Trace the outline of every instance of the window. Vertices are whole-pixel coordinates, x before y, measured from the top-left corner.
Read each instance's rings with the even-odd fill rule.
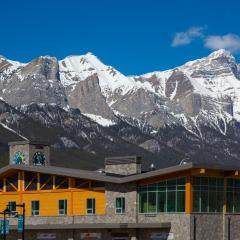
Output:
[[[90,215],[95,214],[96,202],[97,201],[93,198],[89,198],[88,200],[87,198],[87,214],[89,214]]]
[[[224,193],[223,192],[224,187],[224,182],[223,178],[217,177],[193,177],[193,212],[222,212],[223,200]]]
[[[227,208],[228,212],[232,213],[236,213],[240,212],[240,179],[227,179]]]
[[[141,186],[138,189],[138,197],[139,213],[148,213],[171,212],[185,212],[185,178],[184,178],[172,179],[152,184]]]
[[[32,201],[31,204],[32,212],[32,216],[39,216],[40,205],[39,201]]]
[[[8,204],[8,208],[12,214],[13,211],[14,212],[16,212],[16,202],[14,201],[9,201]]]
[[[116,213],[121,214],[125,213],[125,198],[123,197],[119,197],[117,198],[116,199]]]
[[[64,200],[59,200],[59,215],[67,215],[67,200],[66,199]]]

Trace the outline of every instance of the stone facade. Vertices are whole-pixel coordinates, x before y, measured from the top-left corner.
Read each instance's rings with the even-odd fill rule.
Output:
[[[45,145],[40,144],[22,143],[24,144],[20,144],[10,145],[9,150],[9,163],[12,164],[16,164],[15,161],[15,154],[18,152],[20,152],[24,154],[24,160],[23,164],[26,165],[33,165],[33,158],[35,153],[38,152],[42,152],[44,155],[46,160],[45,161],[45,165],[50,165],[50,147]]]
[[[191,240],[190,235],[191,230],[190,227],[190,219],[191,219],[189,214],[172,214],[163,213],[161,214],[138,214],[138,223],[152,223],[152,224],[156,223],[167,222],[171,222],[171,228],[169,229],[163,229],[159,230],[155,229],[146,230],[142,230],[142,235],[146,237],[147,238],[140,238],[140,240],[143,239],[150,239],[150,234],[154,232],[160,232],[173,233],[174,237],[174,240]]]
[[[141,165],[139,164],[131,163],[127,163],[125,164],[112,165],[110,164],[105,166],[105,171],[108,173],[112,173],[122,175],[130,175],[138,173],[142,172],[141,171]]]
[[[106,186],[106,203],[107,201],[106,210],[106,214],[107,212],[106,219],[107,217],[106,222],[123,223],[136,223],[137,219],[137,196],[136,185],[135,183],[129,184],[121,184],[123,185],[115,184],[111,184],[107,183]],[[116,214],[115,201],[117,197],[124,197],[125,199],[125,204],[126,208],[125,213],[121,214]]]

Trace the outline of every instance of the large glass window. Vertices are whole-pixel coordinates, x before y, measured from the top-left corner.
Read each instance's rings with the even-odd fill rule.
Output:
[[[95,214],[96,210],[96,200],[94,198],[90,198],[88,199],[87,200],[87,214],[91,215],[94,214]]]
[[[67,200],[65,199],[63,200],[59,200],[59,215],[67,215]]]
[[[141,186],[138,189],[138,197],[139,213],[146,213],[169,212],[185,212],[185,178],[184,178],[173,179],[152,184]]]
[[[228,212],[235,213],[236,213],[240,212],[240,179],[227,179],[227,208]]]
[[[31,215],[34,216],[39,216],[40,212],[40,205],[39,201],[32,201],[31,204]]]
[[[123,197],[117,197],[116,200],[116,213],[121,214],[125,213],[125,198]]]
[[[219,177],[193,177],[193,212],[222,212],[223,200],[224,193],[223,192],[224,187],[224,182],[223,178]]]

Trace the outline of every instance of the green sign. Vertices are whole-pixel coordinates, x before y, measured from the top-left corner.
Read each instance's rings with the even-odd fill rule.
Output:
[[[19,233],[23,232],[23,223],[24,225],[23,219],[23,215],[18,215],[18,231]]]
[[[0,220],[0,227],[1,235],[4,235],[4,220]],[[5,220],[5,234],[9,234],[9,220]]]

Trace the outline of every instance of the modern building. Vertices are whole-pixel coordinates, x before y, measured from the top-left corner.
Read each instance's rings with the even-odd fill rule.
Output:
[[[26,226],[25,239],[30,240],[81,240],[164,240],[231,240],[240,239],[240,178],[238,169],[231,167],[225,168],[218,166],[202,166],[188,163],[177,166],[143,172],[141,168],[141,159],[137,157],[106,158],[104,171],[90,171],[57,167],[51,166],[49,147],[42,143],[33,143],[27,142],[13,142],[9,144],[10,152],[9,165],[0,169],[0,208],[1,212],[8,206],[12,212],[21,214],[21,209],[15,206],[24,203],[26,207]],[[17,231],[17,219],[12,214],[6,218],[10,221],[10,232],[6,239],[21,239],[21,235]]]

